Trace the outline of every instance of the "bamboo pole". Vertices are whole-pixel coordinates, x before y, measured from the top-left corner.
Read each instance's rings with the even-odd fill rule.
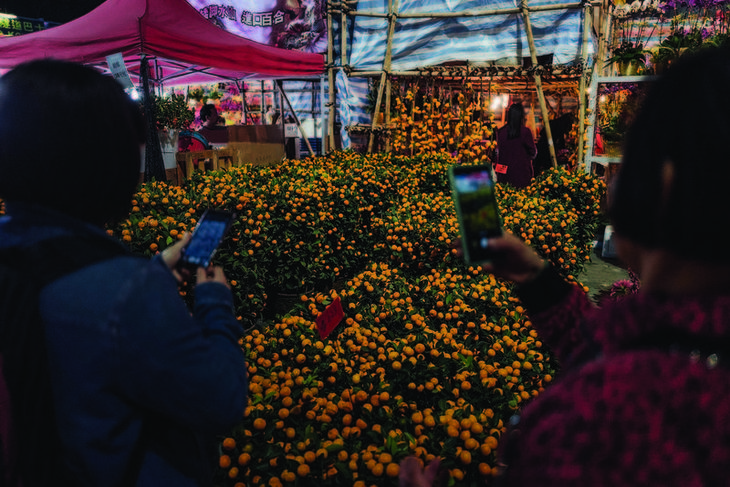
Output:
[[[328,145],[327,150],[332,151],[335,147],[335,136],[334,129],[336,112],[335,95],[335,70],[334,61],[333,30],[333,20],[331,11],[328,7],[327,12],[328,47],[327,48],[328,78]]]
[[[602,10],[603,16],[598,37],[598,51],[596,54],[595,69],[595,73],[601,76],[605,75],[605,70],[604,61],[608,47],[608,33],[612,20],[612,8],[610,0],[604,0],[604,7]]]
[[[521,8],[509,8],[507,9],[473,9],[456,12],[441,12],[427,13],[423,12],[398,14],[398,18],[408,19],[431,18],[445,18],[474,17],[489,16],[499,14],[507,15],[523,13]],[[536,12],[583,8],[582,2],[567,3],[552,5],[544,5],[531,7],[529,11]],[[351,11],[349,15],[368,17],[388,18],[389,14],[380,12],[364,11]]]
[[[343,11],[341,14],[341,27],[340,31],[341,45],[341,66],[344,67],[348,64],[347,49],[347,13]]]
[[[311,156],[315,155],[312,147],[301,125],[301,123],[295,111],[292,106],[288,97],[283,89],[282,82],[281,80],[276,80],[276,85],[278,88],[289,109],[290,110],[301,135],[304,140],[307,147]]]
[[[385,125],[387,128],[390,124],[391,116],[391,79],[387,77],[386,84],[386,91],[385,95],[386,97],[385,118]],[[385,142],[385,151],[390,153],[390,136],[387,136]]]
[[[584,147],[585,139],[584,135],[585,129],[586,103],[587,99],[586,94],[586,90],[588,73],[587,64],[589,35],[592,28],[592,14],[593,4],[587,3],[584,9],[584,22],[582,43],[581,52],[581,60],[584,68],[579,83],[579,91],[578,98],[579,104],[577,150],[577,165],[581,165],[584,160]]]
[[[373,149],[375,136],[375,131],[380,113],[380,107],[382,100],[383,92],[385,88],[387,75],[391,67],[392,51],[392,43],[397,16],[396,12],[398,7],[397,0],[389,0],[388,8],[389,12],[388,20],[389,24],[388,28],[387,37],[386,49],[380,81],[374,114],[372,123],[367,152],[371,153]]]
[[[463,77],[462,73],[457,71],[463,71],[466,67],[443,67],[435,66],[431,68],[424,68],[420,70],[398,71],[389,71],[390,76],[403,77],[415,77],[427,75],[436,76],[440,78],[451,77],[456,78]],[[521,66],[512,66],[511,68],[506,66],[493,66],[504,73],[484,73],[483,75],[494,76],[527,76],[522,71]],[[349,72],[349,76],[356,77],[372,77],[382,74],[381,70],[353,70]],[[575,76],[574,74],[566,73],[562,70],[557,68],[548,73],[554,76]],[[483,74],[476,74],[485,69],[476,67],[472,65],[470,70],[475,78]]]
[[[374,145],[375,134],[375,130],[377,125],[378,118],[380,114],[380,106],[382,99],[385,84],[387,75],[384,69],[381,74],[377,97],[376,104],[371,125],[371,129],[369,137],[367,153],[372,153]]]
[[[538,70],[535,70],[534,75],[535,84],[541,111],[543,118],[544,130],[546,131],[546,135],[551,162],[553,167],[557,167],[557,160],[555,152],[549,120],[549,115],[543,91],[541,78]],[[538,68],[536,50],[531,25],[529,12],[527,4],[527,0],[521,0],[520,7],[527,36],[533,68]]]

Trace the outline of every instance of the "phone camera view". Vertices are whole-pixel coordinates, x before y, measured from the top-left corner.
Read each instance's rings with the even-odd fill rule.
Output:
[[[227,229],[227,222],[216,220],[207,220],[197,228],[191,241],[185,251],[184,258],[186,262],[198,266],[207,266],[211,258]]]
[[[461,213],[463,239],[467,256],[470,262],[486,261],[489,257],[488,242],[489,238],[501,235],[500,219],[496,202],[495,190],[489,171],[485,169],[477,171],[454,174],[454,182],[458,201],[457,203]]]

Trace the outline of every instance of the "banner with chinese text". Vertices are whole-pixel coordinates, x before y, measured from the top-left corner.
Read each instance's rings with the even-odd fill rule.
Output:
[[[324,53],[327,47],[326,23],[324,11],[325,0],[186,0],[205,17],[217,25],[237,35],[266,45],[309,52]]]
[[[19,17],[15,18],[0,16],[0,37],[13,36],[40,31],[58,24],[38,19],[32,19]]]

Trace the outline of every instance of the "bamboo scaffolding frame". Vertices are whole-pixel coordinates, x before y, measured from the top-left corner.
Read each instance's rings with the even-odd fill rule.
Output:
[[[398,5],[398,0],[388,0],[388,7],[389,13],[388,20],[389,24],[388,28],[386,49],[380,81],[375,109],[372,122],[372,130],[369,137],[368,147],[367,152],[371,153],[373,149],[375,137],[375,130],[378,124],[378,120],[380,113],[380,106],[382,101],[383,91],[385,87],[388,71],[390,70],[392,57],[392,42],[396,24]]]
[[[520,7],[505,9],[475,9],[456,12],[410,13],[405,13],[397,14],[398,18],[405,19],[440,18],[475,17],[498,15],[522,14],[522,11]],[[536,12],[583,8],[582,2],[572,2],[562,4],[535,6],[528,8],[532,12]],[[388,18],[390,14],[380,12],[351,10],[348,6],[344,8],[340,7],[341,11],[348,15],[378,18]],[[331,2],[330,5],[335,10],[339,10],[337,6],[338,2]],[[342,1],[338,3],[342,6]]]
[[[608,48],[609,37],[608,34],[610,27],[612,24],[612,5],[610,0],[603,0],[604,7],[602,11],[603,16],[598,35],[598,51],[596,57],[594,71],[600,76],[606,75],[604,61]]]
[[[535,86],[542,115],[543,129],[546,133],[546,137],[551,161],[553,167],[557,167],[557,159],[555,151],[549,119],[549,114],[544,93],[542,89],[542,84],[541,77],[538,70],[535,70],[534,75]],[[521,0],[520,5],[525,29],[528,39],[528,43],[533,67],[538,65],[537,60],[536,49],[531,25],[530,14],[528,7],[527,0]]]
[[[389,71],[388,74],[394,77],[420,77],[433,76],[442,78],[445,77],[464,77],[462,72],[466,70],[466,66],[450,67],[433,66],[435,67],[422,68],[414,70],[400,71]],[[499,66],[495,65],[487,67],[476,67],[472,64],[469,70],[472,77],[477,78],[481,76],[492,76],[517,77],[532,76],[533,69],[526,69],[516,65],[508,66],[501,65]],[[577,68],[572,70],[554,69],[552,71],[542,70],[545,74],[551,76],[563,76],[575,78],[583,69]],[[347,75],[355,77],[374,77],[382,74],[382,70],[348,70]]]
[[[578,121],[577,154],[577,163],[580,167],[584,160],[585,127],[586,107],[586,88],[588,83],[587,79],[589,75],[588,70],[584,69],[580,79],[578,92],[579,110]],[[584,9],[584,23],[581,56],[582,65],[586,67],[588,56],[588,47],[589,35],[592,29],[592,12],[595,4],[587,3]]]
[[[385,97],[386,95],[385,105],[386,103],[385,120],[385,125],[386,127],[390,125],[391,117],[391,89],[392,91],[391,83],[391,79],[389,76],[386,80]],[[386,137],[384,151],[389,152],[390,150],[390,137]]]
[[[475,9],[457,12],[425,13],[398,13],[397,0],[389,0],[387,13],[355,10],[351,6],[357,6],[356,0],[328,1],[328,13],[340,14],[341,28],[341,65],[330,70],[341,69],[349,77],[379,77],[380,81],[373,120],[369,127],[360,125],[351,128],[370,132],[367,152],[372,152],[376,129],[389,129],[390,111],[391,80],[396,77],[433,77],[448,82],[449,78],[472,79],[490,77],[489,90],[513,92],[536,91],[549,144],[550,157],[554,168],[557,164],[543,85],[543,80],[553,89],[574,88],[578,77],[578,104],[580,113],[578,155],[579,162],[584,158],[583,139],[585,130],[586,84],[591,74],[598,71],[587,67],[589,34],[593,24],[587,17],[592,14],[590,9],[598,7],[599,13],[604,15],[599,35],[599,49],[605,52],[606,32],[610,23],[610,15],[604,13],[611,0],[604,0],[602,5],[595,0],[588,6],[585,1],[564,3],[553,5],[528,6],[527,0],[521,0],[518,7],[506,9]],[[393,34],[398,19],[447,18],[491,16],[517,14],[522,16],[530,46],[531,68],[515,65],[489,64],[481,65],[468,64],[464,66],[432,66],[409,70],[391,71]],[[547,68],[538,64],[529,13],[583,8],[585,17],[581,53],[581,66]],[[385,57],[382,70],[357,70],[348,66],[346,45],[347,21],[348,16],[376,17],[388,19],[388,28]],[[535,89],[520,88],[517,84],[529,75],[534,79]],[[385,125],[379,124],[383,94],[386,89]],[[330,65],[334,65],[334,59],[330,58]],[[390,146],[386,138],[386,150]],[[600,53],[595,59],[602,60]],[[501,83],[496,78],[505,79]],[[334,127],[330,132],[334,137]],[[335,110],[333,100],[331,109]],[[332,115],[331,123],[335,122]]]
[[[341,14],[341,27],[340,31],[341,43],[341,64],[343,67],[348,65],[347,49],[347,13],[343,11]]]

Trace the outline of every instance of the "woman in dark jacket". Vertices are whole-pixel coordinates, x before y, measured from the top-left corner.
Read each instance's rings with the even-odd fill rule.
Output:
[[[510,184],[518,188],[522,188],[529,185],[534,176],[532,161],[538,155],[531,130],[525,126],[525,115],[523,105],[519,103],[514,103],[509,108],[507,116],[507,124],[497,131],[497,152],[494,166],[498,182]]]
[[[2,375],[10,393],[18,466],[21,485],[36,487],[51,485],[96,486],[212,486],[218,436],[226,433],[242,419],[247,401],[247,365],[238,341],[244,332],[234,313],[232,293],[221,267],[197,268],[194,308],[190,310],[179,296],[177,279],[185,273],[176,267],[185,238],[151,260],[134,255],[106,232],[105,223],[127,217],[139,178],[140,148],[144,141],[144,123],[138,107],[115,80],[87,67],[61,61],[38,60],[18,66],[0,78],[0,193],[7,209],[0,221],[0,267],[23,288],[33,287],[34,321],[13,319],[30,304],[11,300],[6,306],[10,320],[0,319],[0,352]],[[0,306],[15,290],[0,281]],[[71,151],[64,144],[69,139],[83,141],[83,148]],[[40,446],[49,449],[41,465],[36,454]],[[38,359],[26,366],[28,355]],[[37,380],[27,380],[30,371]]]

